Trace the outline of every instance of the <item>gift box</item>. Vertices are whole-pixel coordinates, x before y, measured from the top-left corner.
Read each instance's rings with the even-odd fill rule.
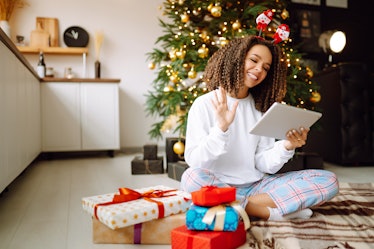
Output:
[[[82,206],[84,210],[112,229],[116,229],[152,220],[163,218],[168,216],[186,212],[191,204],[190,194],[186,192],[161,185],[137,189],[120,188],[118,192],[82,198]]]
[[[177,161],[179,162],[174,162],[168,163],[168,177],[174,179],[178,181],[181,181],[182,174],[183,174],[185,170],[189,168],[188,164],[184,161]]]
[[[194,249],[198,248],[211,249],[234,249],[242,245],[246,242],[246,231],[243,223],[239,223],[237,230],[232,232],[218,231],[193,231],[188,229],[185,225],[174,229],[171,232],[171,241],[172,249]]]
[[[189,209],[186,214],[186,225],[189,230],[197,230],[202,231],[206,230],[215,231],[234,231],[237,229],[239,221],[239,215],[233,207],[221,205],[213,207],[209,207],[197,206],[193,204]]]
[[[144,160],[157,160],[158,158],[158,152],[157,145],[155,144],[148,144],[143,146],[143,156]]]
[[[176,154],[173,149],[174,144],[179,141],[185,143],[185,139],[184,138],[172,137],[168,137],[170,138],[166,138],[165,153],[166,151],[166,163],[168,166],[168,163],[173,162],[184,161],[184,154],[180,155]]]
[[[209,186],[205,186],[200,189],[200,190],[192,192],[191,194],[193,203],[199,206],[213,206],[218,205],[224,203],[231,202],[236,200],[236,188],[232,187],[223,187]]]
[[[175,228],[179,227],[185,224],[185,212],[180,214],[172,215],[164,218],[145,222],[117,229],[114,230],[105,225],[95,218],[93,216],[92,221],[93,243],[100,244],[160,244],[171,245],[171,231]]]
[[[160,174],[164,173],[163,157],[158,157],[158,159],[156,160],[145,160],[140,156],[136,156],[131,162],[131,170],[132,174]]]

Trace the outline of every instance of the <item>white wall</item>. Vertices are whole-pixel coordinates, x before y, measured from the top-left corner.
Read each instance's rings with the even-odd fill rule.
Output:
[[[94,62],[95,58],[94,39],[95,31],[100,30],[104,32],[104,39],[100,54],[101,68],[101,78],[120,78],[120,110],[121,148],[141,147],[147,143],[157,143],[162,146],[165,144],[164,140],[152,141],[147,134],[155,117],[146,117],[144,105],[146,100],[144,96],[150,88],[157,72],[149,69],[146,53],[151,52],[155,45],[155,41],[162,33],[158,20],[162,15],[162,0],[79,0],[52,1],[48,0],[28,0],[29,6],[20,9],[16,9],[10,21],[12,41],[15,41],[16,34],[25,36],[26,42],[29,42],[31,31],[36,28],[36,17],[51,17],[59,19],[60,46],[65,47],[62,34],[65,29],[71,26],[80,26],[87,30],[90,36],[88,47],[89,51],[87,58],[87,77],[94,77]],[[64,67],[71,66],[78,77],[82,77],[82,57],[78,56],[63,55],[59,56],[53,55],[46,55],[45,59],[47,67],[53,67],[57,73],[56,77],[63,77]],[[31,65],[36,67],[38,55],[25,55]]]

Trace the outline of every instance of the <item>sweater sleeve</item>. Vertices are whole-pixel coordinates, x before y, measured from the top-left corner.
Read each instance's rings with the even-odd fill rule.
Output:
[[[194,103],[189,110],[186,134],[185,160],[190,167],[211,168],[213,162],[222,154],[226,152],[227,142],[230,136],[230,128],[228,131],[224,132],[216,126],[213,107],[211,109],[207,100],[207,99],[196,99]]]
[[[256,168],[264,173],[273,174],[280,170],[286,162],[294,156],[295,150],[291,150],[289,151],[285,149],[284,144],[284,140],[280,140],[275,142],[273,138],[262,137],[258,147],[258,151],[256,153],[255,158]]]

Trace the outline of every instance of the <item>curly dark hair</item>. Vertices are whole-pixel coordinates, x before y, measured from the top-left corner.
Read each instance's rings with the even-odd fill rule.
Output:
[[[206,83],[209,90],[217,89],[219,86],[223,87],[226,91],[237,94],[239,90],[243,85],[244,73],[244,64],[247,52],[256,44],[261,44],[267,46],[271,52],[272,56],[272,64],[265,79],[261,83],[254,87],[249,89],[254,99],[256,109],[264,113],[274,102],[281,102],[285,96],[286,90],[287,66],[283,51],[279,46],[274,44],[270,41],[256,36],[248,36],[243,38],[236,38],[232,40],[226,45],[213,54],[208,61],[204,74],[204,80]]]

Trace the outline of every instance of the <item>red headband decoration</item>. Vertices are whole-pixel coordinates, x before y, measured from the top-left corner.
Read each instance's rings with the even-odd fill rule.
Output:
[[[261,33],[266,29],[267,25],[271,22],[273,18],[273,14],[272,10],[268,9],[262,13],[256,18],[257,28],[259,31],[259,33],[258,37],[261,37]],[[289,26],[285,24],[282,24],[278,26],[278,27],[275,34],[273,36],[273,43],[276,44],[289,38],[290,30]]]
[[[275,34],[273,36],[273,43],[276,44],[287,39],[288,39],[290,33],[290,29],[288,25],[284,24],[280,24],[277,29]]]
[[[261,32],[265,30],[267,26],[272,20],[273,16],[273,12],[269,9],[270,10],[267,10],[262,13],[256,18],[257,28],[260,31],[259,36],[261,36]]]

